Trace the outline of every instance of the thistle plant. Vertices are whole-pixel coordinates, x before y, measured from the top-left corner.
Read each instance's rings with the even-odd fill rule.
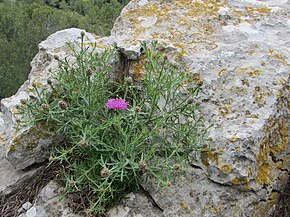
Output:
[[[66,192],[77,192],[87,188],[91,193],[88,199],[90,202],[89,211],[102,215],[110,205],[124,197],[126,193],[137,190],[147,179],[154,179],[159,186],[166,186],[173,181],[177,171],[181,171],[182,165],[186,165],[189,153],[198,150],[204,135],[197,113],[197,107],[192,100],[198,92],[199,88],[192,80],[191,74],[180,69],[169,61],[157,48],[157,44],[153,43],[149,46],[142,44],[145,61],[143,68],[144,73],[140,78],[129,76],[121,79],[122,82],[114,80],[112,75],[115,71],[111,64],[118,52],[117,47],[110,47],[98,54],[93,47],[86,47],[83,41],[85,36],[81,35],[80,49],[71,46],[73,57],[70,61],[67,57],[59,61],[59,67],[52,71],[48,83],[51,87],[49,91],[41,91],[34,87],[37,93],[37,98],[27,101],[21,108],[24,124],[39,124],[57,134],[65,134],[65,143],[61,146],[56,146],[51,155],[50,160],[63,162],[67,171],[64,178]]]

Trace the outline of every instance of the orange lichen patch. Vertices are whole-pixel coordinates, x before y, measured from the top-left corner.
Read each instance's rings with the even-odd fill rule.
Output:
[[[206,46],[205,44],[205,49],[209,51],[216,49],[218,46],[218,44],[213,42],[209,42],[209,44],[208,42]]]
[[[180,201],[179,203],[181,207],[187,207],[188,206],[187,202],[183,201]]]
[[[277,200],[278,196],[279,196],[278,192],[271,192],[271,194],[269,196],[268,200]]]
[[[0,142],[5,142],[7,139],[1,136],[0,137]]]
[[[225,67],[223,67],[220,69],[219,70],[217,74],[219,76],[221,76],[223,72],[224,72],[229,68]]]
[[[156,39],[157,38],[162,38],[162,37],[158,32],[154,32],[150,34],[152,38]]]
[[[223,164],[225,165],[221,165],[219,168],[220,170],[226,173],[227,173],[231,172],[232,168],[231,165],[227,164]]]
[[[247,12],[250,13],[267,13],[271,12],[271,8],[263,7],[247,6],[244,7]]]
[[[134,20],[136,21],[138,17],[152,17],[159,16],[157,17],[167,16],[166,12],[167,13],[169,9],[166,5],[161,5],[160,7],[160,4],[152,2],[148,2],[150,3],[144,5],[140,7],[137,7],[133,9],[126,11],[123,15],[123,17],[130,17],[132,21]]]
[[[258,68],[256,69],[252,67],[246,66],[243,66],[235,68],[235,71],[240,74],[245,75],[254,76],[258,76],[262,75],[262,69]]]
[[[235,135],[234,135],[230,137],[230,140],[234,142],[235,141],[237,140],[237,136]]]
[[[39,81],[34,81],[33,80],[32,85],[36,87],[40,87],[43,86],[43,83]]]
[[[260,147],[259,153],[256,157],[258,164],[258,170],[256,178],[256,181],[261,184],[268,184],[273,178],[273,174],[272,174],[274,170],[281,169],[282,164],[279,160],[280,155],[285,151],[288,140],[287,129],[282,119],[274,119],[272,118],[269,125],[264,129],[266,136],[262,141]]]
[[[208,50],[212,50],[218,47],[214,40],[210,40],[217,28],[216,23],[213,21],[214,17],[218,17],[218,11],[220,7],[226,5],[227,1],[219,0],[221,1],[209,0],[198,1],[186,0],[176,0],[174,1],[165,1],[159,2],[151,1],[146,4],[124,12],[122,17],[130,23],[133,34],[130,35],[130,42],[139,39],[145,31],[144,26],[142,28],[142,21],[148,20],[148,18],[156,18],[155,27],[162,26],[162,23],[167,22],[171,19],[177,21],[178,25],[183,27],[182,31],[177,31],[175,27],[167,28],[164,32],[164,30],[158,34],[151,34],[153,38],[161,38],[166,39],[174,43],[184,43],[188,45],[187,49],[181,49],[181,55],[184,55],[186,51],[189,51],[190,44],[203,42],[204,44],[199,45]],[[197,32],[201,34],[201,37],[198,37],[198,42],[197,42],[191,38],[195,38],[188,35],[187,29],[191,35],[194,28]],[[199,48],[195,48],[191,50],[196,50]]]
[[[231,183],[234,185],[239,185],[243,186],[244,189],[248,190],[249,188],[249,183],[247,179],[248,178],[243,177],[239,177],[235,176],[235,177],[231,179]]]
[[[215,162],[217,165],[218,161],[218,153],[212,151],[207,149],[206,147],[203,151],[202,149],[201,155],[201,159],[202,163],[206,166],[209,166],[209,162],[210,160]]]
[[[236,177],[232,178],[231,183],[234,185],[240,185],[244,187],[244,189],[248,190],[249,188],[249,183],[247,179],[248,178],[243,177],[239,177],[235,176]]]
[[[177,4],[178,3],[192,3],[192,0],[176,0],[175,3],[176,6]]]
[[[221,106],[220,105],[217,109],[218,114],[224,116],[225,117],[231,112],[230,107],[230,105],[228,104],[224,104],[226,105]]]
[[[184,44],[178,43],[174,43],[176,44],[172,44],[176,47],[179,47],[181,49],[180,53],[183,57],[184,54],[186,54],[186,50],[184,48]]]
[[[101,38],[102,37],[95,34],[93,34],[94,39],[97,40]]]
[[[284,77],[279,77],[277,81],[278,83],[284,86],[287,84],[287,79]]]
[[[137,63],[134,65],[133,66],[133,73],[135,77],[139,80],[141,80],[142,76],[143,67],[146,59],[145,58],[144,56],[141,56]]]
[[[260,183],[267,184],[272,180],[273,176],[269,167],[269,165],[270,164],[266,163],[259,166],[257,175],[256,180],[256,181]]]
[[[266,95],[270,95],[270,94],[269,90],[268,92],[262,91],[260,86],[256,86],[255,89],[253,99],[254,99],[254,103],[258,103],[256,104],[260,107],[262,107],[266,104],[265,97]]]
[[[187,16],[193,16],[197,17],[199,15],[203,15],[212,16],[218,11],[220,7],[226,5],[227,3],[227,1],[219,1],[219,2],[211,0],[205,0],[201,2],[195,1],[190,1],[190,2],[187,6],[188,9],[186,13],[184,14]],[[181,6],[178,0],[175,4],[177,6]]]
[[[242,95],[246,94],[247,91],[245,90],[247,89],[241,86],[232,86],[230,89],[230,91],[232,91],[236,93],[236,94],[241,96]]]
[[[40,139],[45,139],[49,138],[54,135],[51,132],[47,131],[46,131],[40,126],[38,125],[31,128],[27,131],[18,136],[14,136],[10,143],[10,151],[14,151],[16,147],[21,145],[24,148],[28,149],[32,149],[36,147],[37,146]]]
[[[217,205],[213,203],[209,204],[206,205],[206,209],[209,210],[210,210],[211,213],[215,213],[216,214],[220,212],[221,208],[221,204],[220,201]]]
[[[141,26],[138,27],[134,28],[134,33],[132,33],[136,36],[138,36],[147,31],[144,31],[147,29]]]
[[[10,153],[15,151],[16,149],[15,150],[15,145],[14,144],[10,144],[9,149],[9,151]]]
[[[275,50],[270,48],[268,50],[271,56],[273,54]]]
[[[285,56],[282,51],[277,50],[269,48],[268,50],[269,52],[268,58],[273,58],[279,61],[279,63],[287,66],[290,66],[290,62],[289,64]]]

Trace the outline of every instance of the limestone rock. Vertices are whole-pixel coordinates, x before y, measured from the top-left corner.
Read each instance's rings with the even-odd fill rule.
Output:
[[[25,182],[27,180],[36,174],[36,173],[40,168],[41,167],[36,168],[32,168],[31,170],[25,172],[21,171],[17,171],[6,158],[4,148],[6,142],[7,144],[7,132],[4,125],[4,119],[2,114],[0,112],[0,194],[9,194],[22,186]]]
[[[60,186],[55,182],[51,181],[44,187],[36,198],[36,200],[32,207],[25,213],[21,214],[22,217],[50,217],[54,216],[71,217],[79,217],[79,215],[75,214],[72,213],[68,207],[68,205],[65,199],[59,194],[59,190]]]
[[[290,6],[288,1],[269,0],[265,1],[233,0],[223,1],[177,0],[173,1],[157,0],[132,0],[124,9],[115,24],[110,37],[98,38],[92,34],[86,34],[89,40],[96,42],[98,50],[116,41],[128,59],[132,60],[131,73],[138,74],[143,62],[137,62],[141,52],[139,41],[157,41],[171,61],[178,64],[193,74],[196,81],[203,82],[202,90],[197,100],[200,102],[200,112],[206,125],[213,125],[209,132],[209,140],[206,145],[206,152],[193,153],[192,168],[188,168],[187,174],[177,179],[170,188],[157,192],[152,187],[147,186],[156,201],[164,210],[163,214],[157,211],[147,200],[142,200],[137,194],[134,204],[128,200],[124,202],[129,209],[126,215],[131,216],[202,216],[270,216],[279,193],[287,178],[290,167],[290,146],[289,142],[290,126],[289,78],[290,60],[289,44],[290,22],[287,16]],[[41,43],[39,52],[32,62],[32,71],[28,80],[13,97],[2,100],[1,108],[4,116],[5,126],[8,133],[6,145],[7,157],[11,163],[18,162],[14,166],[20,170],[42,159],[33,159],[36,155],[45,157],[39,143],[30,151],[25,142],[11,150],[15,142],[15,138],[24,138],[24,133],[16,134],[12,129],[15,123],[15,107],[21,99],[30,96],[32,82],[39,81],[45,88],[48,69],[56,67],[57,63],[53,58],[54,54],[63,57],[69,53],[64,41],[76,40],[82,30],[70,29],[52,34],[46,41]],[[33,132],[32,128],[25,132]],[[28,161],[26,156],[34,160]]]

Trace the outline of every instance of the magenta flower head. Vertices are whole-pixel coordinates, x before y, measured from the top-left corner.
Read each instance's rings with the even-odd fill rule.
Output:
[[[128,101],[127,103],[124,99],[118,98],[110,98],[107,102],[105,106],[107,107],[105,108],[114,109],[120,109],[118,110],[126,109],[128,106]]]

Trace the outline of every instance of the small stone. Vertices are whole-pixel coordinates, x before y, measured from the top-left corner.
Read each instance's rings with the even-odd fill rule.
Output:
[[[34,207],[32,207],[27,211],[26,216],[27,217],[36,217],[36,208]]]
[[[25,212],[24,211],[24,210],[21,206],[17,211],[19,213]]]
[[[32,206],[32,204],[28,201],[22,205],[22,208],[26,210],[29,210]]]

